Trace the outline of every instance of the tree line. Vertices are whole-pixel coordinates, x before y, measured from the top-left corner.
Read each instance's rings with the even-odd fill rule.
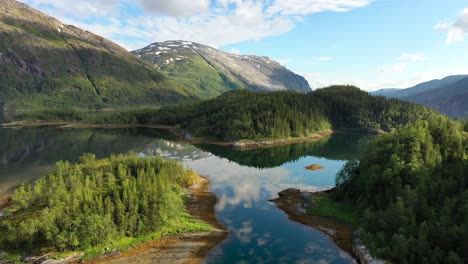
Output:
[[[244,90],[230,91],[216,98],[200,102],[191,102],[154,109],[99,113],[85,119],[85,122],[104,124],[159,124],[179,126],[188,131],[194,136],[203,137],[210,137],[222,140],[231,141],[246,139],[305,137],[329,129],[372,129],[390,131],[405,124],[427,119],[430,115],[437,115],[434,111],[422,106],[393,99],[372,95],[353,86],[333,86],[314,91],[307,94],[289,91],[275,92],[255,92]],[[54,113],[49,112],[46,119],[53,119]],[[75,115],[68,113],[68,118],[76,120]]]

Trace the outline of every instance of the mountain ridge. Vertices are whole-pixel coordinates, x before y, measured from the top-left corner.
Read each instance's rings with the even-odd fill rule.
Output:
[[[424,82],[406,89],[382,89],[371,93],[371,94],[395,98],[420,104],[430,107],[452,117],[468,117],[468,75],[454,75],[443,78]]]
[[[181,40],[170,40],[162,42],[156,42],[138,50],[132,51],[132,53],[147,61],[169,76],[174,76],[181,80],[183,84],[189,85],[194,81],[207,90],[218,90],[220,85],[225,85],[230,89],[223,89],[226,91],[233,89],[247,89],[257,91],[273,91],[290,90],[304,92],[308,92],[312,90],[305,78],[289,70],[277,62],[265,56],[247,55],[239,55],[233,54],[202,44],[194,42]],[[202,76],[206,75],[207,80],[198,80],[194,73]],[[194,72],[187,71],[187,66],[197,70]],[[183,82],[186,78],[191,82]]]
[[[117,105],[150,104],[181,101],[191,96],[162,74],[143,61],[111,41],[94,34],[71,25],[65,25],[58,20],[28,6],[22,3],[12,0],[2,0],[0,11],[0,90],[1,94],[0,105],[5,110],[24,109],[46,107],[76,107],[95,108]]]

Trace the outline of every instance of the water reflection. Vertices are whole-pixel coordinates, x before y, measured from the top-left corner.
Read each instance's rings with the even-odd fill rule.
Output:
[[[189,147],[183,147],[173,141],[173,137],[168,133],[164,131],[140,128],[109,130],[98,129],[64,130],[42,127],[44,128],[0,128],[0,202],[4,201],[7,194],[11,193],[12,189],[20,184],[34,180],[47,174],[58,160],[76,161],[84,153],[94,153],[98,157],[104,157],[114,153],[125,153],[129,151],[141,152],[145,150],[154,155],[160,155],[175,158],[187,158],[194,159],[203,157],[204,153],[193,146]]]
[[[347,160],[356,159],[358,154],[372,138],[367,135],[359,133],[336,133],[328,137],[318,141],[297,144],[250,150],[244,150],[234,151],[224,147],[212,145],[197,145],[197,147],[220,157],[226,158],[239,164],[259,168],[270,168],[283,165],[284,163],[296,161],[307,156],[316,156],[325,158],[331,160]]]
[[[348,159],[356,157],[361,147],[369,139],[362,135],[338,134],[318,142],[250,151],[238,151],[205,146],[194,146],[175,141],[169,134],[157,130],[145,129],[95,130],[88,129],[64,131],[50,128],[27,128],[23,129],[0,129],[0,196],[6,194],[16,185],[36,179],[46,174],[56,161],[64,159],[74,161],[85,152],[95,153],[99,158],[114,153],[125,153],[133,150],[143,155],[158,155],[179,160],[186,166],[194,169],[201,174],[209,177],[212,182],[211,189],[220,198],[215,210],[220,222],[230,230],[229,238],[213,250],[207,259],[206,263],[353,263],[352,259],[335,245],[328,237],[316,230],[288,220],[288,216],[268,201],[283,189],[292,187],[304,190],[317,190],[333,186],[335,174]],[[308,171],[303,167],[314,163],[321,164],[326,169],[318,171]]]

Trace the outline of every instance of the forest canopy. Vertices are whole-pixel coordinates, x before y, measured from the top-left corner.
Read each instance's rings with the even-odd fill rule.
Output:
[[[350,161],[337,176],[337,197],[352,202],[363,211],[362,226],[365,232],[363,238],[374,254],[395,263],[465,263],[468,258],[468,135],[462,122],[455,122],[441,116],[404,127],[391,134],[382,135],[370,145],[358,161]]]
[[[107,159],[96,160],[93,154],[84,154],[77,163],[58,162],[53,172],[32,184],[25,185],[16,190],[12,198],[12,205],[0,222],[0,248],[14,250],[31,251],[38,248],[52,247],[59,251],[85,250],[98,246],[105,245],[124,238],[136,238],[166,229],[186,220],[186,212],[183,200],[183,188],[193,181],[195,175],[192,171],[186,172],[180,162],[153,157],[141,158],[135,154],[121,155],[113,155]],[[207,228],[194,223],[186,223],[185,228]]]

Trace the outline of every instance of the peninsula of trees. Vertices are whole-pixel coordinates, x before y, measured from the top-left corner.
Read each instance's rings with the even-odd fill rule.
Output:
[[[59,252],[68,251],[77,251],[92,252],[102,247],[109,248],[123,240],[126,245],[133,239],[158,237],[163,233],[176,233],[188,231],[210,230],[209,226],[196,220],[187,213],[183,201],[183,187],[187,187],[198,176],[192,171],[186,171],[179,162],[160,158],[141,158],[135,154],[123,155],[114,155],[106,159],[96,160],[93,154],[84,154],[77,163],[59,162],[51,174],[31,184],[25,185],[16,190],[12,198],[12,204],[0,222],[0,248],[14,252],[30,252],[35,253],[52,248]]]

